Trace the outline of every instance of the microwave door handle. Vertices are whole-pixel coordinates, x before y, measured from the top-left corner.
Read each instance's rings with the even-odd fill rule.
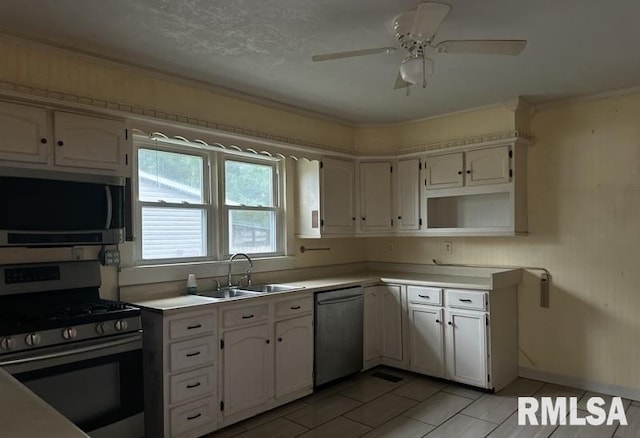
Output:
[[[111,224],[113,211],[113,204],[111,191],[109,185],[105,185],[106,201],[107,207],[106,220],[105,229],[107,230],[111,228]]]

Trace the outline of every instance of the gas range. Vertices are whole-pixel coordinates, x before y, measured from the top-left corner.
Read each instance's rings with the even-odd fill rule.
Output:
[[[100,277],[100,267],[97,261],[70,262],[0,266],[0,355],[19,352],[101,338],[106,338],[138,332],[142,329],[139,309],[124,303],[101,299],[99,295]]]

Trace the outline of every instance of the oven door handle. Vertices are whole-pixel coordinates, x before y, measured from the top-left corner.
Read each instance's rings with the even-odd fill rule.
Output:
[[[64,351],[17,359],[4,361],[0,361],[0,367],[24,364],[53,359],[77,355],[89,352],[97,351],[134,343],[140,342],[141,337],[138,333],[133,336],[130,336],[125,339],[120,339],[113,341],[98,344]]]

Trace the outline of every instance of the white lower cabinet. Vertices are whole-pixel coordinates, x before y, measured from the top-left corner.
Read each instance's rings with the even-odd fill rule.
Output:
[[[451,310],[447,309],[446,314],[447,321],[446,336],[446,348],[447,378],[458,382],[481,387],[488,387],[489,376],[487,370],[488,365],[487,346],[487,333],[488,315],[484,313],[459,310]]]
[[[281,397],[299,390],[310,389],[313,385],[313,352],[314,344],[313,319],[312,315],[308,315],[275,323],[275,398]]]
[[[410,369],[417,372],[430,375],[436,377],[445,377],[444,368],[444,341],[443,318],[443,309],[426,306],[420,306],[410,305],[409,309],[410,343]]]
[[[401,365],[404,360],[404,324],[403,320],[405,295],[401,285],[377,285],[364,288],[364,369],[382,363],[393,366]]]
[[[223,403],[221,407],[224,416],[232,416],[247,409],[260,405],[265,402],[273,395],[273,350],[269,333],[269,324],[265,323],[255,326],[226,332],[223,336]]]
[[[459,289],[445,289],[407,285],[409,325],[409,369],[416,372],[488,389],[499,390],[517,377],[518,359],[517,338],[517,292],[515,286],[489,291],[478,291]]]
[[[144,356],[145,414],[145,436],[156,437],[195,438],[206,434],[216,429],[218,422],[218,401],[217,312],[213,306],[204,306],[195,310],[183,310],[167,315],[147,309],[142,309]]]
[[[220,306],[221,320],[221,391],[220,405],[221,421],[219,427],[223,427],[309,394],[313,389],[313,298],[311,293],[303,295],[296,294],[296,298],[273,298],[267,297],[252,301],[251,305],[239,303],[228,303]]]

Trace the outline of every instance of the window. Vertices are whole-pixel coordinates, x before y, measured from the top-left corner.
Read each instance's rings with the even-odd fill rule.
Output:
[[[141,256],[143,260],[194,258],[207,257],[207,220],[210,207],[205,181],[205,157],[196,155],[141,148],[138,151],[138,196],[140,208],[141,238]]]
[[[284,253],[284,216],[281,201],[282,197],[281,162],[273,158],[221,152],[185,147],[181,147],[142,140],[136,142],[137,152],[137,233],[139,237],[137,245],[137,259],[140,263],[221,260],[236,252],[244,252],[253,255],[276,255]]]
[[[225,158],[224,163],[224,214],[227,226],[227,238],[226,253],[244,252],[253,254],[260,253],[276,253],[278,236],[276,227],[278,212],[277,179],[277,168],[274,162],[261,163],[247,160],[241,160],[234,158]]]

